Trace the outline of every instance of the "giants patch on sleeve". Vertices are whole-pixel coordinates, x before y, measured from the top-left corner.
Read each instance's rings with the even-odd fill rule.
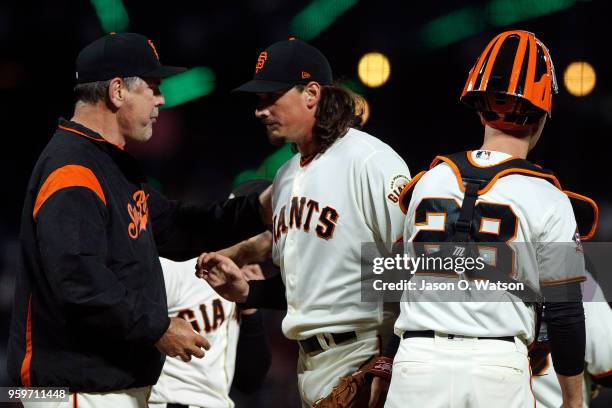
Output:
[[[401,175],[395,175],[390,179],[387,195],[387,199],[396,205],[399,201],[399,197],[403,189],[408,183],[410,180],[407,176]]]

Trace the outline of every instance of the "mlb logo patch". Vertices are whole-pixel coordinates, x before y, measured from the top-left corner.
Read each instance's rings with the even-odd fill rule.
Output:
[[[479,159],[489,160],[491,155],[491,152],[489,151],[485,151],[481,150],[476,152],[476,158]]]
[[[577,251],[575,252],[584,252],[584,250],[581,242],[580,235],[578,229],[577,229],[572,239],[574,242],[576,246],[575,250]]]

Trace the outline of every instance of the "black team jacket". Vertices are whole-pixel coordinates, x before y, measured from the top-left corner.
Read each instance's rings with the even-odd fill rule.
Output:
[[[204,207],[169,200],[149,186],[134,159],[118,147],[109,143],[95,132],[76,123],[60,119],[58,129],[42,153],[35,167],[27,189],[22,218],[14,305],[8,347],[8,372],[15,384],[23,386],[63,386],[75,392],[103,392],[156,384],[165,358],[154,345],[169,325],[165,290],[159,255],[175,260],[187,260],[204,251],[220,249],[263,231],[265,227],[260,219],[257,193]]]

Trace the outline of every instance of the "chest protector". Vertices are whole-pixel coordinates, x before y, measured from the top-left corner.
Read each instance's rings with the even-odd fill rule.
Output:
[[[480,166],[472,160],[472,151],[466,151],[453,154],[436,156],[430,166],[431,169],[441,163],[446,163],[454,172],[459,188],[464,194],[459,216],[454,225],[454,233],[448,242],[464,243],[468,246],[473,242],[470,235],[474,218],[474,211],[478,198],[490,190],[500,178],[513,174],[518,174],[530,177],[537,177],[548,181],[570,198],[578,224],[578,231],[588,231],[585,235],[580,235],[577,231],[575,239],[588,240],[593,237],[596,231],[598,216],[598,209],[596,203],[589,198],[569,191],[563,190],[558,180],[552,171],[544,169],[523,159],[517,158],[510,158],[491,166]],[[413,188],[427,171],[422,171],[416,175],[402,191],[400,198],[400,207],[406,214],[412,195]],[[517,282],[501,271],[493,267],[487,267],[480,273],[470,276],[474,278],[494,279],[504,282]],[[544,300],[539,293],[525,285],[526,290],[518,292],[508,291],[528,303],[540,303]]]

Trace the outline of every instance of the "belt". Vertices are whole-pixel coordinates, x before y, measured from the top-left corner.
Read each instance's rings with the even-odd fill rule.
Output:
[[[405,331],[402,336],[403,339],[417,337],[423,337],[434,338],[436,333],[432,330],[426,330],[424,331]],[[503,336],[501,337],[477,337],[478,339],[483,340],[499,340],[511,342],[514,342],[514,336]],[[452,339],[456,337],[463,337],[463,336],[451,334],[448,334],[448,339]]]
[[[317,351],[324,351],[316,335],[303,340],[299,340],[298,342],[303,351],[308,354],[309,353]],[[330,333],[323,336],[330,336],[333,340],[336,345],[347,342],[352,340],[357,339],[357,333],[353,331],[352,332],[338,333]]]

